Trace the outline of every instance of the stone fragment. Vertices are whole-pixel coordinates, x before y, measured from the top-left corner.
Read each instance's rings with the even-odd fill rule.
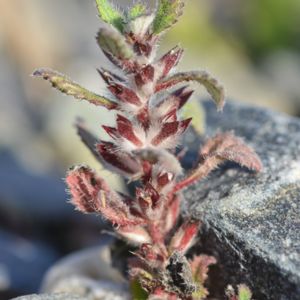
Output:
[[[83,297],[88,300],[129,300],[130,298],[128,288],[128,284],[118,270],[112,267],[111,263],[110,246],[111,242],[103,241],[102,245],[100,246],[76,252],[64,258],[56,263],[46,274],[41,289],[43,293],[61,293],[74,294]]]
[[[202,234],[202,244],[199,251],[204,249],[217,257],[220,269],[213,275],[225,280],[221,283],[216,284],[222,289],[228,284],[246,283],[252,288],[255,300],[293,300],[300,299],[300,120],[267,110],[228,103],[223,114],[216,113],[213,106],[205,102],[205,108],[207,112],[207,136],[213,136],[218,130],[223,131],[234,130],[236,135],[244,138],[248,144],[253,146],[263,161],[264,169],[262,173],[255,174],[229,163],[213,173],[207,178],[184,191],[185,200],[184,205],[185,214],[204,221],[206,228]],[[195,143],[187,137],[191,145],[195,150]]]
[[[86,298],[80,297],[75,295],[67,294],[42,294],[40,295],[32,295],[22,296],[17,298],[11,299],[14,300],[89,300]]]

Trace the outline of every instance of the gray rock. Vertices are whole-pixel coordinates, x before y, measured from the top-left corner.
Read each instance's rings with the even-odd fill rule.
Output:
[[[69,293],[84,297],[88,300],[126,300],[130,299],[127,283],[121,274],[117,270],[112,267],[111,263],[110,246],[111,242],[104,242],[101,246],[88,249],[76,252],[64,258],[56,263],[46,274],[41,288],[42,292],[49,293]]]
[[[210,136],[220,129],[222,131],[234,130],[237,135],[245,138],[248,144],[252,145],[261,157],[264,165],[264,170],[260,175],[253,174],[231,164],[227,164],[220,169],[212,173],[208,178],[184,191],[185,201],[183,205],[185,213],[203,221],[206,225],[206,229],[202,236],[203,248],[218,257],[220,268],[214,276],[220,276],[218,272],[222,272],[224,280],[220,285],[222,289],[226,284],[247,283],[253,290],[255,299],[289,300],[300,299],[300,120],[277,113],[260,109],[228,103],[223,114],[217,113],[209,103],[205,103],[208,123],[207,133]]]
[[[24,294],[27,293],[32,293],[38,290],[40,284],[41,278],[49,267],[52,265],[57,258],[57,254],[49,245],[34,241],[30,241],[8,232],[0,230],[0,292],[7,292],[12,291]]]
[[[85,298],[69,294],[44,294],[42,295],[32,295],[22,296],[17,298],[11,299],[14,300],[88,300]]]
[[[66,204],[65,198],[66,200],[65,186],[62,179],[57,176],[38,175],[34,174],[27,170],[19,164],[12,154],[6,151],[0,151],[0,165],[1,163],[0,176],[1,179],[0,184],[0,208],[13,214],[19,213],[23,218],[26,216],[33,218],[41,218],[45,221],[61,218],[65,218],[74,215],[74,210],[72,206]]]

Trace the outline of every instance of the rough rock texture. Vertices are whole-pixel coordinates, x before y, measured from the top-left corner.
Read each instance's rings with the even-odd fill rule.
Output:
[[[202,237],[203,248],[216,255],[222,268],[215,273],[216,279],[221,277],[219,272],[223,272],[225,282],[220,283],[221,288],[228,284],[248,283],[254,292],[254,300],[293,300],[300,299],[300,120],[277,113],[255,108],[228,103],[223,114],[217,113],[209,103],[205,103],[208,124],[207,133],[210,137],[218,130],[224,131],[234,130],[237,136],[244,137],[246,141],[256,149],[264,164],[264,171],[257,175],[248,172],[232,164],[228,164],[211,174],[208,178],[184,191],[185,198],[184,209],[187,214],[202,220],[207,225]]]
[[[66,294],[44,294],[42,295],[31,295],[23,296],[16,298],[12,299],[15,300],[87,300],[87,298],[79,297],[74,295]]]
[[[128,285],[121,274],[115,269],[111,267],[111,263],[110,248],[111,242],[108,241],[97,247],[76,252],[64,258],[56,263],[46,274],[42,284],[41,291],[45,293],[61,293],[74,294],[83,297],[88,300],[126,300],[130,299],[128,289]]]

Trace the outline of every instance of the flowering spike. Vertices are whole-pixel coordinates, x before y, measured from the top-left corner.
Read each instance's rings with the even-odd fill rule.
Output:
[[[48,69],[39,69],[33,72],[33,77],[41,77],[51,83],[53,87],[64,93],[68,95],[74,96],[76,99],[85,100],[89,102],[98,106],[103,106],[110,110],[115,109],[119,106],[114,102],[102,96],[100,96],[94,93],[89,91],[82,87],[78,84],[72,81],[64,75],[52,70]]]
[[[100,68],[98,71],[115,101],[95,94],[55,71],[39,69],[33,75],[46,79],[61,92],[106,108],[110,110],[117,110],[114,128],[101,123],[103,128],[113,141],[100,141],[88,131],[82,121],[78,121],[76,125],[78,133],[83,142],[103,165],[130,180],[136,182],[132,185],[134,197],[114,191],[106,184],[104,180],[88,167],[77,167],[68,172],[66,179],[72,198],[71,202],[82,212],[99,214],[113,224],[117,225],[114,230],[118,236],[138,248],[129,262],[129,275],[138,288],[145,291],[148,299],[174,300],[183,299],[189,300],[204,299],[208,293],[204,286],[209,266],[215,262],[214,258],[207,256],[200,256],[188,261],[185,255],[195,241],[200,222],[183,220],[182,225],[178,227],[181,199],[180,190],[205,176],[224,161],[230,160],[259,172],[263,166],[254,151],[230,133],[220,134],[206,142],[200,153],[198,166],[182,179],[180,176],[183,172],[180,161],[186,150],[176,154],[179,139],[194,119],[198,120],[199,110],[193,110],[191,115],[189,110],[180,111],[194,92],[186,86],[171,90],[180,84],[193,81],[203,84],[220,111],[224,106],[224,91],[217,81],[205,72],[190,72],[170,74],[179,62],[184,50],[177,46],[157,60],[155,54],[161,35],[176,22],[182,13],[185,0],[157,0],[157,12],[150,12],[146,5],[138,2],[126,12],[122,13],[116,9],[106,0],[96,0],[99,15],[107,25],[98,32],[97,41],[104,54],[120,71],[116,73]],[[249,300],[241,287],[238,296],[229,300]]]

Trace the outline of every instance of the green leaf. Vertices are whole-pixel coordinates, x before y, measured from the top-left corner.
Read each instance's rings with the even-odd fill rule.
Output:
[[[156,16],[153,23],[153,33],[155,34],[159,34],[167,29],[177,22],[179,18],[183,13],[184,3],[185,5],[184,0],[159,0]]]
[[[238,299],[241,300],[251,300],[252,294],[250,290],[246,285],[242,284],[238,286]]]
[[[81,100],[85,100],[89,102],[98,106],[103,106],[110,110],[116,109],[118,105],[114,102],[102,96],[100,96],[82,87],[78,84],[72,81],[64,75],[52,70],[48,69],[39,69],[33,72],[33,77],[40,77],[50,82],[52,86],[60,91],[65,94],[73,96],[77,99]]]
[[[146,300],[148,299],[148,295],[144,289],[142,288],[138,279],[133,279],[130,284],[130,288],[133,300]]]
[[[129,12],[129,19],[131,20],[135,19],[139,17],[146,12],[146,8],[145,5],[141,4],[142,3],[138,3],[134,5]]]
[[[158,82],[156,90],[159,91],[166,89],[183,82],[188,81],[192,81],[197,82],[203,85],[214,101],[218,109],[218,110],[222,110],[225,103],[225,92],[223,86],[218,83],[218,81],[205,71],[192,71],[190,72],[177,73]]]
[[[108,52],[109,53],[115,57],[122,60],[126,60],[130,59],[133,55],[134,54],[132,49],[130,45],[126,42],[125,38],[118,32],[117,31],[112,29],[113,28],[101,28],[98,33],[97,38],[97,42],[104,52]]]
[[[98,10],[100,18],[105,22],[112,25],[117,28],[120,32],[123,32],[124,22],[123,17],[118,10],[117,10],[106,0],[96,0],[96,3]]]
[[[191,117],[192,119],[191,125],[192,125],[194,129],[199,135],[203,135],[205,131],[205,111],[202,105],[199,103],[195,101],[190,101],[185,104],[185,105],[183,109],[183,118],[186,119]]]

